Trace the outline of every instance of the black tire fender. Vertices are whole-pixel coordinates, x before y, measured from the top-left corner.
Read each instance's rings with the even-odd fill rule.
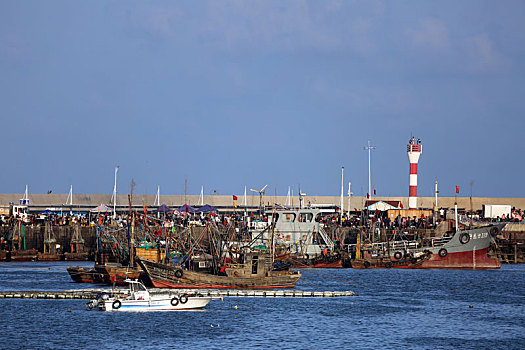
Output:
[[[460,243],[465,244],[469,242],[470,240],[470,234],[469,234],[465,232],[461,234],[459,238]]]
[[[180,278],[182,278],[184,274],[182,269],[177,269],[175,272],[175,277]]]
[[[183,294],[179,299],[181,304],[183,304],[187,303],[188,299],[188,298],[187,294]]]
[[[397,260],[401,259],[403,255],[400,251],[396,251],[394,254],[394,258]]]
[[[363,264],[365,268],[369,268],[370,266],[370,262],[369,261],[365,261]]]
[[[112,308],[115,310],[119,309],[121,306],[122,305],[120,300],[115,300],[112,304]]]
[[[174,296],[171,300],[171,302],[170,302],[172,306],[177,306],[179,303],[179,298],[178,300],[177,296]]]
[[[441,248],[438,253],[438,255],[442,258],[446,257],[448,254],[448,253],[447,249],[443,248]]]

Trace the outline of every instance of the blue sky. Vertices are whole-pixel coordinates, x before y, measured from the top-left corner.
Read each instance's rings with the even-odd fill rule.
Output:
[[[434,181],[438,179],[441,195],[453,195],[456,184],[461,187],[461,195],[469,196],[471,180],[473,196],[525,197],[524,176],[525,44],[525,1],[100,1],[0,1],[0,106],[3,165],[0,175],[0,193],[22,193],[27,183],[31,192],[67,193],[72,183],[75,193],[112,193],[114,167],[119,165],[119,193],[128,193],[132,177],[138,194],[154,194],[159,184],[163,194],[183,194],[187,177],[189,194],[199,194],[203,184],[205,193],[241,194],[244,189],[269,185],[269,192],[285,196],[289,185],[310,195],[339,195],[341,166],[345,166],[345,183],[351,181],[355,195],[367,194],[368,158],[363,148],[369,139],[377,149],[372,152],[372,180],[378,196],[408,196],[409,166],[405,147],[411,135],[423,140],[423,152],[419,164],[419,195],[432,196]]]

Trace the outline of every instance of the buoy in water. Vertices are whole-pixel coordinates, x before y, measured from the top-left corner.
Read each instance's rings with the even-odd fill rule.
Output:
[[[238,308],[237,304],[236,306],[235,304],[234,309],[237,310]]]
[[[471,304],[470,303],[469,308],[473,308],[473,305]]]

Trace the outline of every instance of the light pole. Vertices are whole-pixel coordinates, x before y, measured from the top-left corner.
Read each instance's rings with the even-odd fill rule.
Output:
[[[117,167],[115,167],[114,183],[113,200],[113,219],[117,218],[116,217],[116,209],[117,191],[117,175],[119,167],[118,165]]]
[[[371,186],[371,150],[376,149],[376,147],[375,146],[371,146],[370,140],[368,140],[368,146],[362,148],[365,150],[368,150],[368,181],[369,185],[368,192],[370,198],[372,197]]]
[[[350,217],[351,205],[351,196],[353,193],[351,191],[351,182],[349,182],[348,185],[348,194],[347,192],[348,196],[348,217]]]

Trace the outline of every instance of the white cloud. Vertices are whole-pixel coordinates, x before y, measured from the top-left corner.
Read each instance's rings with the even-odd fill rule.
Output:
[[[176,34],[176,25],[178,20],[182,17],[182,13],[180,9],[176,7],[148,7],[140,6],[132,13],[131,18],[132,22],[139,28],[141,28],[151,35],[163,37],[170,37]]]
[[[408,33],[412,38],[413,42],[418,45],[428,46],[436,50],[442,50],[447,49],[450,45],[448,32],[447,28],[444,23],[438,20],[434,19],[424,19],[419,21],[419,26],[415,29],[408,29]]]
[[[19,58],[25,53],[27,49],[25,44],[22,39],[14,35],[7,35],[0,39],[0,53],[8,57]]]
[[[468,53],[472,61],[473,67],[476,69],[485,69],[491,67],[498,66],[504,62],[503,56],[495,49],[493,43],[486,34],[481,34],[467,39],[467,47]]]
[[[271,1],[251,2],[232,0],[234,1],[212,1],[208,3],[207,19],[209,36],[214,38],[213,44],[222,46],[226,48],[235,48],[240,47],[276,51],[291,51],[299,49],[314,49],[324,51],[338,50],[348,47],[358,52],[368,51],[371,45],[366,35],[370,27],[368,20],[355,16],[347,16],[348,9],[342,9],[347,3],[338,1],[317,3],[303,0],[287,1]]]

